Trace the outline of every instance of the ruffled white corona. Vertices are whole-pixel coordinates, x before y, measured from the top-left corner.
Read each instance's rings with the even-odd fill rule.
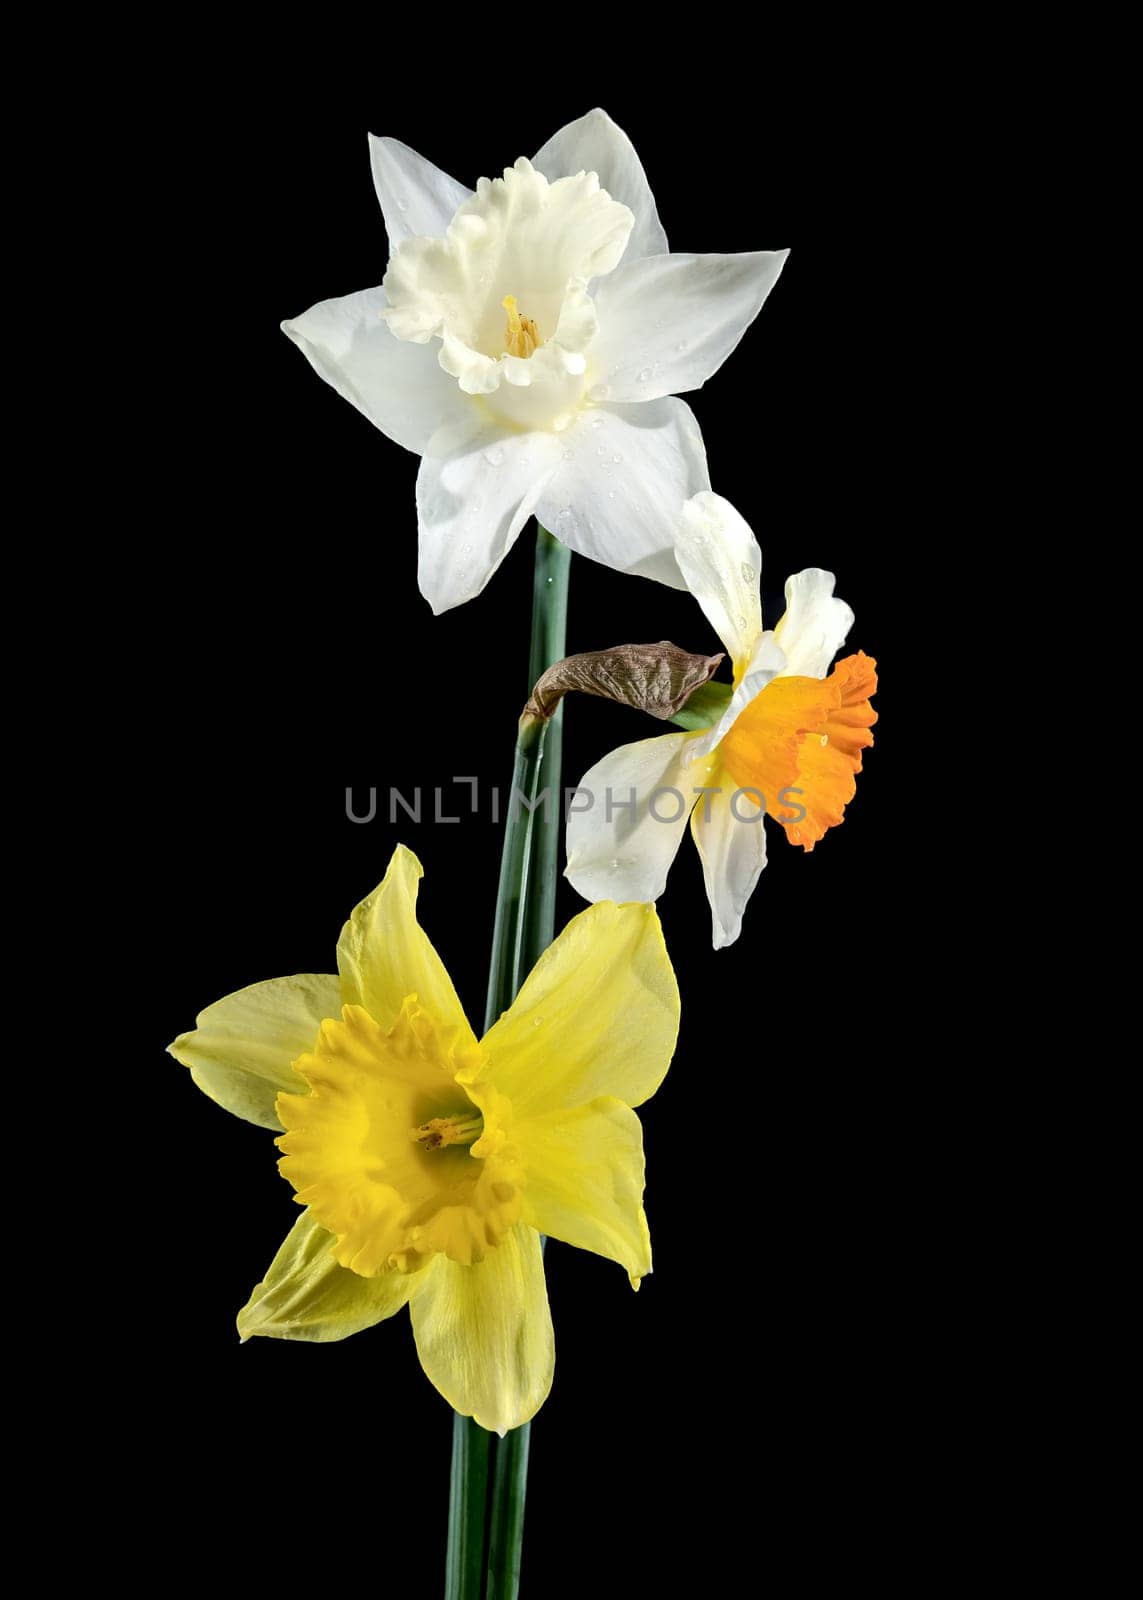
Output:
[[[420,589],[437,613],[480,593],[533,513],[569,547],[612,567],[685,588],[672,548],[684,501],[710,485],[701,435],[690,407],[671,396],[700,387],[737,344],[777,279],[787,251],[705,256],[670,254],[642,166],[629,140],[599,109],[559,131],[531,161],[522,158],[495,180],[482,178],[473,194],[394,139],[371,139],[374,180],[390,237],[391,258],[382,287],[320,304],[282,327],[321,375],[389,437],[423,457],[417,483]]]

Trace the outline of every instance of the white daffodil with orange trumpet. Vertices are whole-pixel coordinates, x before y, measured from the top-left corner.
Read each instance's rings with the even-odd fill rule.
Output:
[[[785,586],[787,609],[773,632],[763,628],[760,587],[761,551],[747,523],[729,502],[707,491],[688,501],[674,551],[680,570],[732,659],[734,691],[717,721],[706,729],[665,735],[623,746],[592,767],[578,787],[588,806],[575,801],[568,818],[566,877],[587,900],[655,901],[661,893],[688,822],[699,853],[712,914],[714,948],[730,945],[740,934],[743,912],[766,862],[765,815],[781,823],[789,841],[811,851],[829,828],[842,822],[876,718],[869,699],[876,690],[875,662],[860,651],[829,667],[855,619],[850,607],[833,595],[834,575],[813,567],[791,577]]]
[[[654,1094],[669,1066],[680,1018],[677,986],[653,907],[597,905],[572,920],[542,956],[513,1002],[478,1043],[447,972],[415,917],[420,862],[398,846],[383,882],[352,914],[337,945],[338,975],[302,975],[257,983],[209,1006],[170,1049],[207,1095],[244,1119],[279,1131],[280,1169],[304,1210],[237,1320],[241,1335],[326,1342],[354,1334],[409,1306],[418,1353],[426,1374],[456,1411],[501,1434],[526,1422],[545,1400],[553,1378],[554,1344],[539,1233],[618,1261],[635,1286],[652,1265],[644,1207],[642,1127],[632,1108]]]
[[[567,546],[609,566],[684,588],[672,549],[683,502],[710,484],[696,417],[676,395],[699,388],[733,351],[778,278],[788,252],[670,254],[644,170],[628,137],[599,109],[559,130],[530,161],[521,157],[496,180],[480,179],[475,194],[394,138],[371,138],[373,176],[392,252],[382,286],[318,304],[282,326],[322,377],[391,439],[422,457],[417,483],[420,589],[438,614],[480,594],[532,514]],[[377,507],[378,534],[389,513]]]

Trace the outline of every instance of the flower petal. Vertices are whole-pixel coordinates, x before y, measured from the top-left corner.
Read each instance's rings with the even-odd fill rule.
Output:
[[[439,1254],[416,1278],[410,1308],[418,1353],[426,1375],[455,1411],[502,1435],[532,1418],[549,1393],[554,1369],[554,1339],[538,1235],[530,1226],[519,1224],[477,1265],[462,1266]]]
[[[282,323],[282,330],[300,348],[318,374],[393,441],[421,455],[429,448],[434,434],[446,424],[460,422],[469,416],[473,403],[440,367],[435,347],[398,340],[380,316],[387,303],[381,287],[316,304],[298,318]]]
[[[741,715],[771,681],[782,673],[786,660],[785,655],[776,643],[774,634],[767,630],[757,640],[754,649],[728,704],[718,720],[696,737],[688,755],[689,761],[696,761],[709,756],[720,744]]]
[[[708,735],[681,733],[660,736],[619,747],[593,766],[579,782],[578,792],[592,799],[588,808],[571,807],[566,827],[568,859],[565,874],[579,894],[594,902],[604,900],[652,902],[661,894],[700,787],[715,764],[709,757],[704,765],[691,765],[694,746]]]
[[[538,1116],[584,1105],[604,1095],[637,1106],[655,1092],[665,1075],[675,1044],[679,1018],[678,989],[657,916],[650,905],[604,902],[574,917],[536,964],[509,1010],[493,1025],[481,1043],[487,1064],[476,1074],[459,1074],[462,1083],[485,1078],[510,1099],[515,1118]]]
[[[671,254],[624,260],[614,273],[600,280],[594,300],[600,329],[592,349],[592,362],[612,401],[639,401],[696,390],[713,375],[736,347],[773,288],[789,251],[761,252],[722,255]]]
[[[417,482],[420,545],[419,588],[436,615],[479,595],[504,559],[534,509],[559,458],[560,442],[554,434],[512,433],[490,424],[462,436],[442,458],[423,459]]]
[[[571,549],[618,571],[641,575],[677,588],[686,587],[673,553],[684,502],[693,494],[710,486],[705,451],[696,419],[684,401],[665,399],[638,406],[585,408],[573,426],[558,436],[557,464],[538,501],[538,520]]]
[[[476,1044],[447,970],[416,919],[416,900],[423,869],[417,857],[404,846],[397,845],[382,883],[357,906],[342,930],[337,949],[342,1004],[362,1006],[381,1030],[393,1027],[401,1013],[405,998],[414,994],[439,1029],[456,1028],[458,1047]],[[311,1038],[305,1050],[313,1050],[315,1040]]]
[[[760,588],[761,552],[751,529],[730,501],[707,490],[694,496],[685,504],[675,547],[676,560],[690,590],[730,654],[736,678],[745,670],[762,631]]]
[[[713,946],[716,950],[732,944],[739,936],[743,912],[767,861],[763,811],[749,794],[735,796],[734,784],[727,774],[721,793],[710,795],[708,804],[697,806],[691,818],[691,832],[701,857],[707,896],[712,910]]]
[[[398,140],[369,134],[371,164],[375,189],[383,214],[391,253],[409,236],[441,237],[461,203],[471,197],[472,192],[426,159]]]
[[[668,245],[645,172],[629,137],[598,107],[555,133],[534,157],[533,165],[551,181],[583,171],[597,173],[601,186],[616,200],[628,206],[636,221],[623,260],[667,253]]]
[[[642,1203],[645,1171],[641,1123],[634,1111],[617,1099],[603,1097],[571,1110],[555,1111],[514,1124],[514,1132],[526,1176],[523,1218],[544,1234],[615,1261],[627,1270],[634,1288],[651,1269],[650,1235]]]
[[[338,1341],[388,1318],[407,1303],[415,1278],[393,1270],[367,1279],[337,1264],[332,1252],[334,1237],[319,1225],[309,1209],[300,1216],[277,1253],[266,1274],[238,1316],[238,1330],[244,1341],[255,1336],[318,1342]]]
[[[848,604],[832,596],[836,579],[831,572],[810,568],[791,576],[785,586],[787,609],[775,630],[775,637],[787,659],[785,675],[824,678],[837,651],[843,643],[854,620],[854,614]]]
[[[173,1057],[189,1069],[196,1084],[211,1099],[244,1120],[281,1132],[281,1126],[274,1107],[278,1092],[305,1093],[304,1083],[292,1070],[291,1061],[313,1048],[323,1018],[340,1016],[341,1000],[336,976],[301,974],[259,982],[225,997],[198,1014],[195,1029],[179,1036],[168,1048]]]

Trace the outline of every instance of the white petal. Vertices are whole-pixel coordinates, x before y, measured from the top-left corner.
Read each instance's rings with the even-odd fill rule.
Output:
[[[741,713],[772,679],[782,673],[786,665],[786,657],[775,641],[775,633],[768,631],[760,635],[741,680],[737,685],[727,707],[719,721],[697,735],[689,753],[691,760],[697,760],[713,752]]]
[[[592,351],[593,369],[614,401],[636,401],[698,389],[714,374],[735,348],[774,286],[789,251],[718,255],[671,254],[632,261],[626,258],[613,274],[599,281],[595,303],[601,329]]]
[[[643,167],[629,138],[602,109],[596,108],[579,119],[566,125],[549,139],[534,158],[533,165],[551,180],[585,171],[597,173],[601,185],[612,197],[630,208],[636,219],[624,260],[667,253],[667,241]]]
[[[436,347],[406,343],[394,337],[381,316],[387,302],[380,287],[316,304],[298,318],[282,323],[282,330],[299,347],[318,373],[393,441],[419,454],[427,449],[435,432],[445,424],[459,422],[470,414],[473,403],[440,367]]]
[[[662,892],[691,810],[699,798],[695,790],[706,782],[714,762],[690,763],[693,734],[681,733],[656,737],[621,747],[599,761],[582,777],[567,820],[568,862],[564,873],[578,893],[590,901],[655,901]],[[587,796],[592,797],[590,809],[580,809]]]
[[[787,658],[785,674],[823,678],[854,621],[854,614],[849,605],[833,596],[835,577],[828,571],[810,568],[789,577],[785,587],[787,610],[775,630],[775,637]]]
[[[382,210],[391,252],[408,236],[441,237],[461,203],[471,197],[472,192],[426,159],[396,139],[369,134],[371,164],[375,189]]]
[[[419,587],[436,615],[479,595],[506,555],[534,509],[559,458],[560,442],[555,435],[539,433],[509,434],[491,423],[469,434],[438,457],[424,457],[416,484],[419,525]]]
[[[709,491],[697,494],[685,504],[675,549],[676,560],[689,588],[731,656],[736,676],[745,669],[762,631],[760,588],[761,551],[749,526],[729,501]]]
[[[705,883],[712,914],[714,949],[720,949],[734,942],[739,936],[743,912],[767,860],[763,811],[749,794],[737,795],[729,776],[723,771],[721,791],[696,808],[691,819],[691,831],[701,857]]]
[[[585,408],[569,429],[558,435],[557,470],[546,485],[538,505],[538,519],[568,547],[618,571],[649,577],[678,589],[686,586],[675,560],[674,547],[684,503],[691,495],[710,486],[705,452],[697,421],[684,401],[665,399],[639,406]]]

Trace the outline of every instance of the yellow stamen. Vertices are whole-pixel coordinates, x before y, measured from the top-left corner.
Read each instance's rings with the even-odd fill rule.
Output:
[[[484,1130],[483,1117],[478,1114],[474,1116],[461,1116],[434,1118],[410,1131],[410,1138],[430,1151],[452,1145],[470,1146],[480,1138]]]
[[[512,295],[506,295],[501,303],[508,314],[505,338],[505,349],[507,354],[529,359],[541,342],[538,337],[536,322],[519,312],[516,297]]]

